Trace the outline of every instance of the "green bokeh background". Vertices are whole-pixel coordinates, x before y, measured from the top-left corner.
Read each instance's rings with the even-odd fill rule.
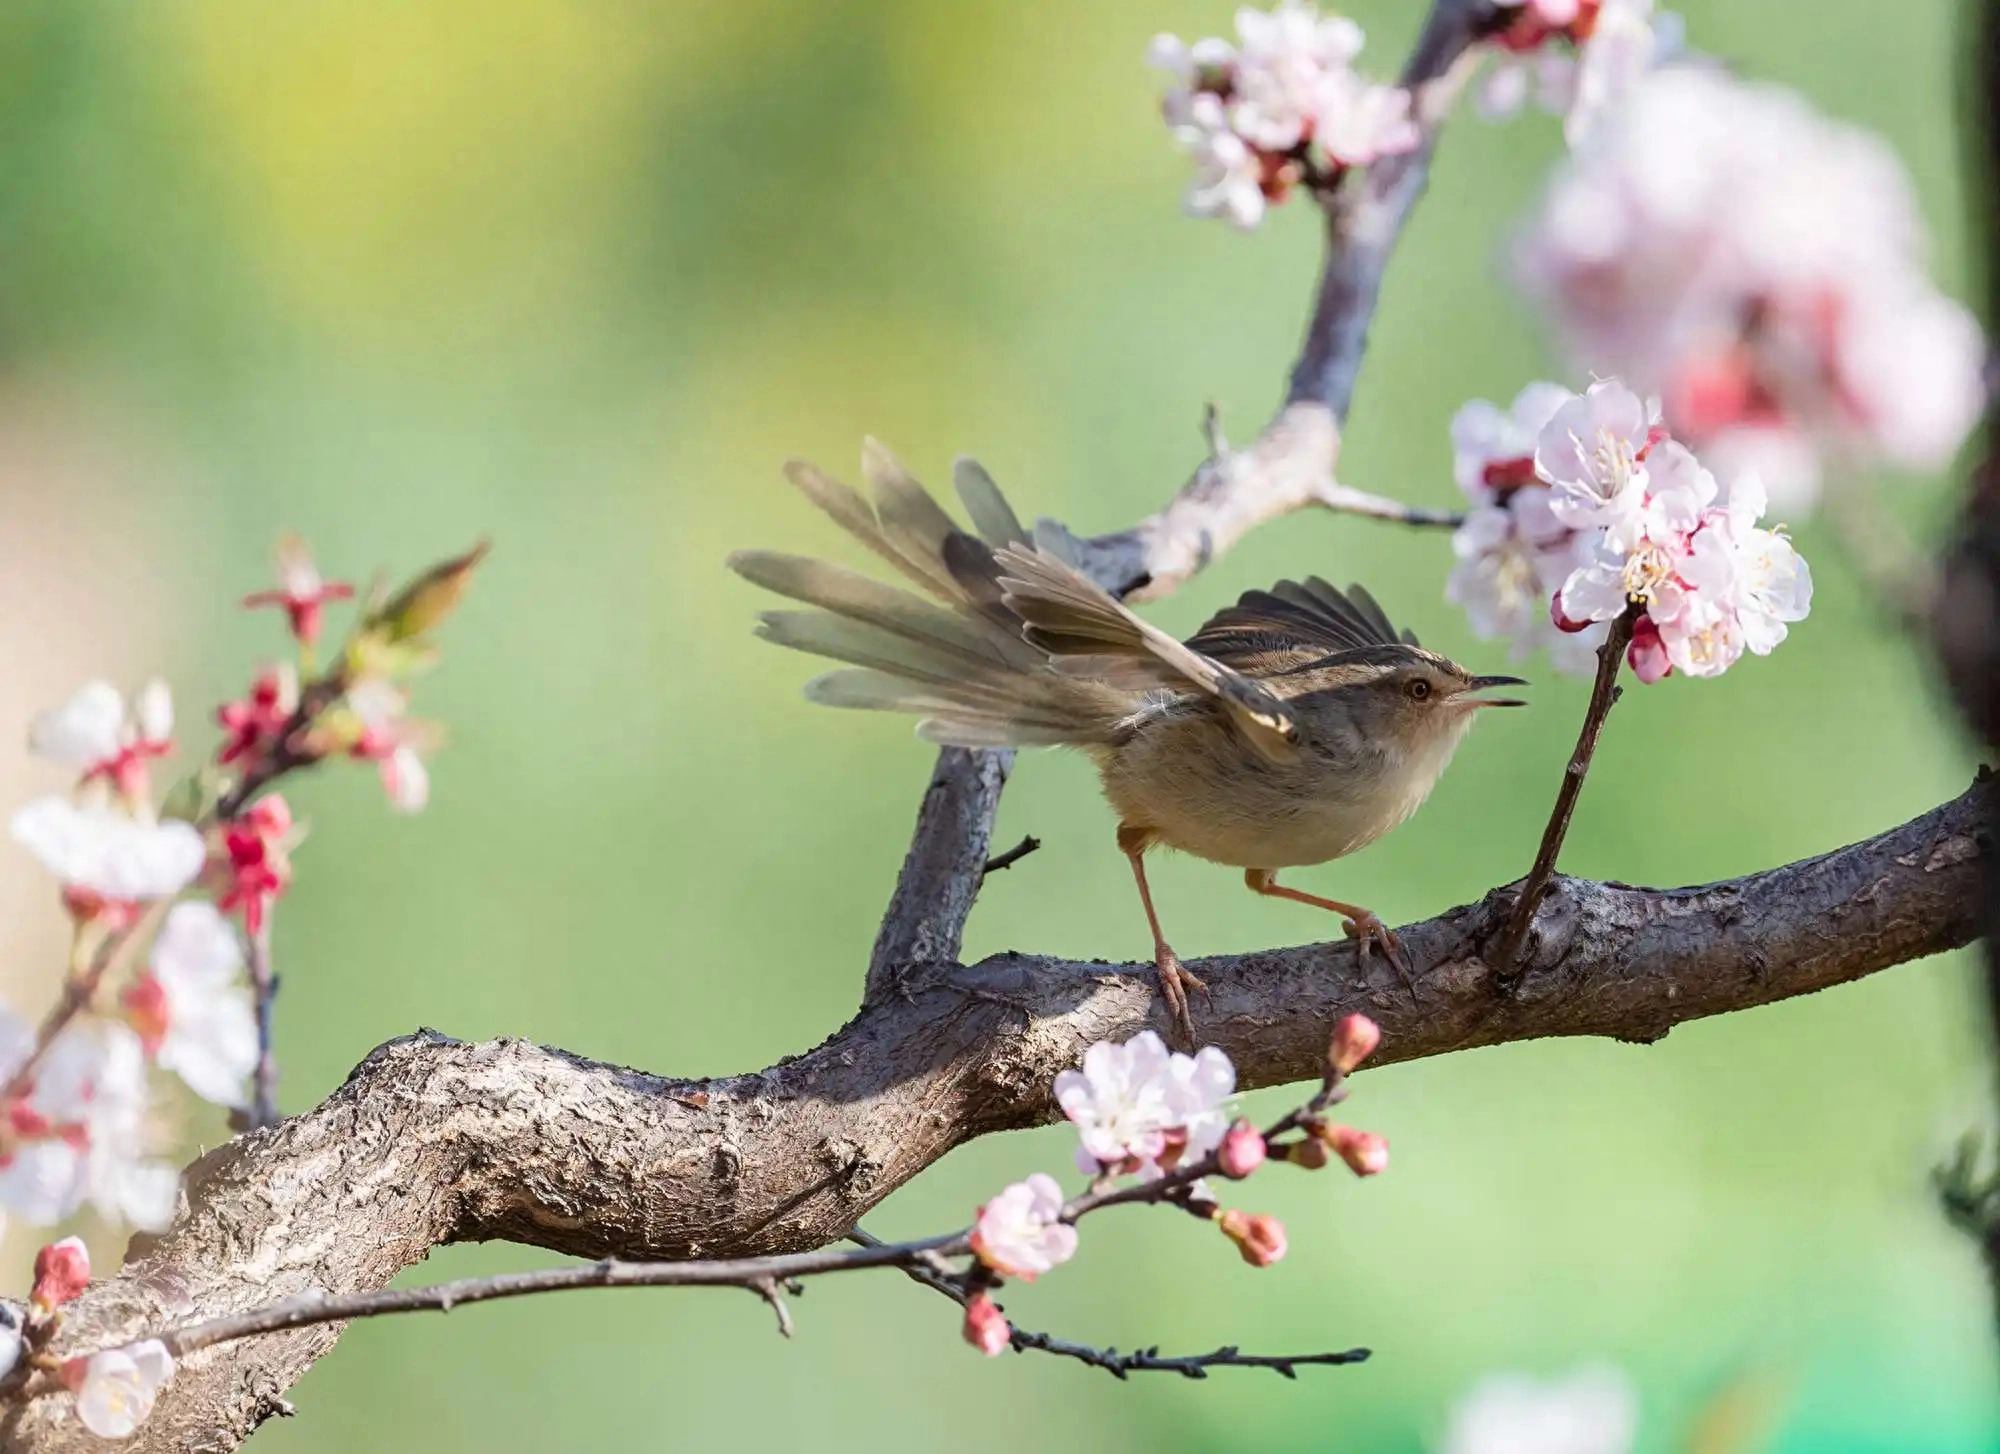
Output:
[[[461,1037],[526,1036],[595,1057],[688,1075],[754,1068],[814,1044],[848,1016],[930,759],[899,721],[806,708],[803,661],[751,641],[754,593],[719,566],[729,548],[834,543],[777,474],[794,453],[845,469],[871,431],[935,479],[957,451],[977,452],[1026,511],[1106,530],[1153,509],[1196,462],[1205,400],[1245,436],[1275,403],[1317,263],[1315,219],[1293,206],[1253,239],[1177,215],[1183,168],[1156,122],[1143,45],[1155,30],[1218,34],[1231,16],[1219,2],[418,0],[133,6],[106,0],[17,0],[0,15],[0,428],[86,470],[10,471],[5,512],[61,544],[122,610],[65,647],[76,680],[146,650],[172,673],[189,718],[278,646],[275,621],[234,612],[281,527],[303,529],[331,569],[407,571],[489,532],[497,547],[419,705],[451,726],[427,815],[393,821],[364,772],[328,773],[296,793],[314,828],[279,929],[286,1107],[311,1104],[375,1043],[427,1024]],[[1255,1274],[1194,1223],[1138,1214],[1089,1234],[1079,1262],[1010,1301],[1021,1320],[1101,1342],[1377,1349],[1365,1368],[1123,1384],[1055,1360],[973,1358],[943,1303],[893,1277],[815,1285],[788,1345],[753,1298],[708,1292],[591,1294],[360,1326],[293,1393],[302,1415],[257,1436],[268,1450],[825,1449],[1418,1450],[1434,1443],[1451,1399],[1484,1371],[1615,1360],[1642,1386],[1649,1450],[1669,1448],[1714,1389],[1749,1374],[1782,1390],[1777,1450],[1985,1451],[2000,1425],[1988,1297],[1974,1254],[1935,1215],[1926,1173],[1983,1108],[1988,1074],[1964,956],[1674,1034],[1656,1047],[1556,1042],[1480,1051],[1367,1075],[1354,1110],[1396,1145],[1392,1175],[1260,1180],[1254,1198],[1293,1229],[1283,1269]],[[1821,585],[1814,615],[1770,661],[1632,694],[1609,732],[1564,861],[1575,872],[1670,884],[1724,877],[1862,837],[1956,793],[1970,771],[1919,658],[1875,618],[1825,532],[1798,530]],[[1467,396],[1505,397],[1555,366],[1499,278],[1497,250],[1560,148],[1553,122],[1456,126],[1387,284],[1342,466],[1347,482],[1435,505],[1452,499],[1445,421]],[[1948,288],[1968,291],[1955,126],[1956,15],[1944,1],[1698,2],[1685,6],[1694,42],[1890,137],[1914,174]],[[1530,857],[1583,697],[1538,664],[1533,713],[1485,724],[1420,818],[1360,859],[1297,878],[1407,920],[1516,877]],[[1085,763],[1047,753],[1023,762],[999,829],[1046,845],[982,897],[967,945],[1133,958],[1144,934]],[[1362,577],[1430,643],[1499,667],[1440,598],[1446,542],[1357,520],[1306,515],[1263,528],[1155,615],[1176,629],[1279,573]],[[1308,910],[1252,900],[1227,871],[1168,861],[1156,881],[1184,954],[1302,941],[1327,930]],[[972,1145],[893,1198],[871,1221],[890,1236],[952,1225],[1001,1181],[1069,1158],[1055,1129]],[[1382,68],[1409,42],[1419,4],[1358,5]],[[527,1248],[445,1250],[424,1278],[547,1261]],[[1917,531],[1936,532],[1951,486],[1917,480],[1893,499]],[[0,622],[0,660],[62,626],[29,613]]]

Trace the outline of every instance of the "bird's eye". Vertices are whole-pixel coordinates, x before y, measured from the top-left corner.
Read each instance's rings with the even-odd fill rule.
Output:
[[[1419,677],[1410,680],[1407,684],[1405,690],[1412,701],[1424,701],[1432,695],[1432,686],[1426,679]]]

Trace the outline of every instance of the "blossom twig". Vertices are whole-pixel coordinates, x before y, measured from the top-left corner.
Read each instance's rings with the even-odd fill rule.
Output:
[[[1350,1365],[1366,1361],[1373,1351],[1365,1348],[1297,1355],[1246,1354],[1230,1344],[1202,1354],[1162,1355],[1157,1346],[1122,1352],[1114,1347],[1100,1348],[1009,1324],[1009,1345],[1018,1352],[1037,1351],[1068,1358],[1105,1371],[1124,1381],[1132,1372],[1170,1372],[1191,1379],[1204,1379],[1209,1369],[1219,1367],[1264,1368],[1294,1380],[1297,1367]],[[907,1277],[963,1305],[968,1295],[956,1280],[921,1261],[901,1268]],[[887,1245],[857,1225],[847,1239],[861,1246]]]
[[[138,921],[106,938],[87,964],[66,978],[56,1002],[38,1025],[32,1046],[0,1090],[0,1104],[11,1104],[29,1095],[43,1061],[56,1040],[75,1018],[90,1006],[101,984],[116,971],[122,972],[139,943],[159,924],[171,902],[165,899],[150,903]]]
[[[1489,962],[1502,974],[1514,972],[1541,899],[1553,877],[1556,863],[1608,714],[1619,694],[1616,679],[1632,635],[1639,608],[1631,607],[1612,622],[1610,633],[1598,649],[1598,668],[1578,741],[1569,761],[1534,862],[1521,887],[1520,894],[1504,932]]]
[[[276,1100],[278,1074],[274,1051],[274,1002],[279,984],[272,968],[272,918],[276,906],[266,904],[255,931],[249,937],[248,967],[255,1001],[258,1053],[253,1079],[252,1099],[248,1114],[248,1126],[253,1129],[274,1124],[278,1119]]]

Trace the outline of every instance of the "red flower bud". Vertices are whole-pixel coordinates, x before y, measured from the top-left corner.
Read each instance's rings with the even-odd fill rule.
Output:
[[[1327,1055],[1331,1066],[1343,1075],[1351,1073],[1378,1047],[1381,1037],[1379,1026],[1365,1015],[1355,1014],[1345,1017],[1336,1024]]]
[[[1657,626],[1650,617],[1641,615],[1635,623],[1631,640],[1627,650],[1627,662],[1642,683],[1653,684],[1671,674],[1672,667]]]
[[[1238,1119],[1230,1127],[1224,1137],[1218,1151],[1221,1173],[1232,1179],[1242,1179],[1256,1171],[1266,1159],[1267,1148],[1263,1136],[1246,1120]]]
[[[1320,1133],[1331,1150],[1339,1155],[1357,1176],[1371,1176],[1388,1169],[1389,1150],[1387,1140],[1378,1134],[1342,1125],[1332,1125]]]
[[[974,1293],[965,1306],[962,1333],[965,1341],[987,1356],[996,1356],[1010,1346],[1011,1328],[1004,1316],[985,1292]]]
[[[31,1302],[35,1310],[44,1316],[82,1294],[90,1280],[91,1271],[87,1248],[81,1239],[73,1236],[41,1248],[36,1257]]]
[[[1282,1221],[1267,1215],[1246,1213],[1233,1209],[1224,1213],[1219,1221],[1220,1230],[1236,1244],[1245,1262],[1256,1267],[1267,1267],[1283,1258],[1287,1249],[1286,1234]]]

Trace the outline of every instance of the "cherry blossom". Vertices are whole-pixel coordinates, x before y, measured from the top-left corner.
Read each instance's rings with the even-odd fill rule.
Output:
[[[1151,1176],[1185,1158],[1199,1158],[1219,1145],[1230,1124],[1224,1105],[1235,1089],[1235,1069],[1221,1050],[1208,1046],[1194,1056],[1169,1052],[1156,1034],[1147,1030],[1122,1046],[1101,1041],[1086,1051],[1081,1069],[1062,1072],[1053,1083],[1057,1102],[1082,1134],[1077,1163],[1084,1172],[1136,1172]]]
[[[1282,0],[1269,12],[1246,8],[1237,11],[1238,44],[1211,38],[1189,45],[1173,35],[1157,36],[1148,53],[1151,64],[1168,72],[1174,82],[1162,100],[1162,116],[1197,168],[1185,205],[1194,216],[1224,216],[1243,230],[1256,228],[1270,204],[1280,202],[1303,180],[1327,185],[1344,170],[1414,149],[1421,141],[1407,90],[1370,82],[1351,69],[1365,39],[1360,26],[1343,16],[1323,15],[1302,0]]]
[[[966,1302],[962,1333],[965,1341],[987,1356],[996,1356],[1010,1346],[1012,1331],[1006,1319],[986,1292],[974,1293]]]
[[[1343,1125],[1333,1125],[1324,1129],[1323,1138],[1328,1147],[1345,1162],[1355,1175],[1363,1177],[1376,1175],[1388,1169],[1389,1149],[1387,1139],[1378,1134]]]
[[[1638,1434],[1637,1395],[1628,1378],[1612,1368],[1586,1368],[1558,1381],[1543,1382],[1515,1374],[1494,1375],[1481,1383],[1453,1409],[1440,1454],[1630,1454]]]
[[[1981,412],[1983,341],[1971,314],[1938,291],[1924,272],[1923,229],[1907,177],[1893,153],[1874,135],[1827,119],[1789,90],[1743,82],[1711,67],[1676,65],[1652,73],[1556,178],[1518,248],[1518,274],[1577,360],[1661,395],[1666,424],[1726,482],[1756,470],[1781,508],[1798,509],[1816,498],[1826,465],[1934,470],[1947,464]]]
[[[1651,69],[1680,50],[1680,23],[1675,15],[1655,14],[1653,0],[1499,0],[1502,21],[1490,42],[1498,54],[1475,93],[1475,106],[1489,120],[1517,114],[1532,94],[1543,110],[1564,116],[1564,136],[1572,147],[1584,143],[1608,110],[1622,100]]]
[[[176,1372],[174,1360],[163,1342],[152,1338],[123,1348],[107,1350],[85,1359],[73,1359],[63,1365],[63,1379],[75,1390],[78,1415],[88,1430],[102,1438],[128,1438],[150,1416],[160,1391]]]
[[[61,795],[32,800],[15,814],[11,823],[11,835],[61,881],[71,908],[81,919],[101,914],[128,917],[131,905],[172,896],[186,887],[200,871],[206,854],[199,831],[181,821],[152,822],[112,806],[82,806]]]
[[[1255,1267],[1267,1267],[1282,1259],[1288,1249],[1285,1227],[1277,1218],[1261,1214],[1249,1214],[1233,1209],[1222,1213],[1218,1221],[1219,1229],[1235,1243],[1244,1261]]]
[[[429,775],[419,748],[436,735],[429,724],[406,718],[407,693],[382,677],[366,677],[347,690],[346,703],[359,727],[349,751],[354,757],[375,763],[392,808],[410,814],[421,810],[429,800]]]
[[[72,1236],[42,1247],[36,1255],[30,1301],[36,1312],[45,1317],[57,1308],[81,1295],[87,1287],[92,1275],[88,1249],[81,1238]]]
[[[253,1000],[238,978],[245,960],[235,931],[215,907],[205,902],[185,902],[172,908],[151,950],[148,969],[124,992],[123,1003],[128,1019],[159,1068],[178,1074],[194,1093],[214,1103],[234,1108],[245,1104],[243,1084],[257,1063],[259,1044]]]
[[[82,782],[107,781],[124,801],[135,807],[151,804],[149,762],[172,752],[173,707],[170,690],[162,680],[149,681],[128,709],[122,693],[102,680],[90,682],[67,701],[38,715],[30,726],[30,747],[37,755],[77,769]]]
[[[257,800],[238,818],[221,826],[223,885],[216,904],[225,911],[241,909],[247,931],[254,936],[260,932],[269,908],[290,886],[292,871],[289,853],[298,838],[289,806],[282,796],[272,792]]]
[[[1220,1167],[1223,1175],[1232,1179],[1242,1179],[1254,1173],[1266,1160],[1267,1148],[1264,1138],[1250,1122],[1239,1119],[1230,1126],[1219,1147]]]
[[[228,734],[218,751],[217,762],[223,766],[242,760],[255,761],[275,750],[299,702],[299,682],[296,668],[287,662],[261,670],[244,699],[223,704],[217,711],[217,722]]]
[[[1549,617],[1548,603],[1580,561],[1582,534],[1554,516],[1549,485],[1536,471],[1536,444],[1543,427],[1573,395],[1559,384],[1539,382],[1526,386],[1506,411],[1485,400],[1470,401],[1455,414],[1451,427],[1455,476],[1471,507],[1452,540],[1456,563],[1446,583],[1446,599],[1464,609],[1475,635],[1486,640],[1511,639],[1516,660],[1544,647],[1559,670],[1589,672],[1602,627],[1580,635],[1558,631]]]
[[[1065,1201],[1058,1183],[1045,1173],[1034,1173],[1023,1181],[1012,1184],[985,1204],[978,1215],[971,1237],[971,1247],[983,1264],[1000,1274],[1028,1282],[1074,1256],[1077,1245],[1076,1229],[1060,1220]]]
[[[241,604],[248,609],[274,605],[285,610],[293,636],[306,648],[315,645],[322,631],[325,604],[353,597],[354,589],[350,583],[324,581],[310,552],[298,536],[281,536],[276,554],[279,588],[246,595]]]
[[[1380,1046],[1381,1029],[1369,1016],[1351,1013],[1337,1022],[1329,1046],[1329,1065],[1341,1075],[1351,1074]]]

